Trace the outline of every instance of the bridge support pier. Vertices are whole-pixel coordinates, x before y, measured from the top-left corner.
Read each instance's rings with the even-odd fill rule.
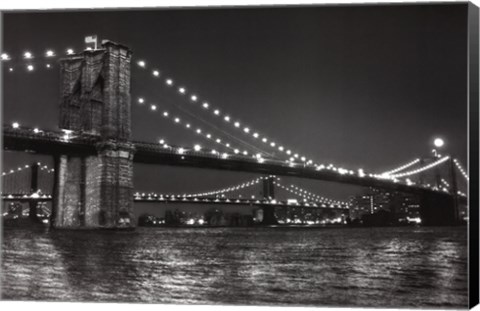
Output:
[[[36,193],[38,190],[38,172],[39,164],[35,162],[30,166],[31,172],[31,178],[30,183],[31,181],[30,193]],[[30,202],[29,200],[29,218],[33,221],[38,221],[37,212],[37,203],[35,200],[31,200]]]
[[[273,205],[271,206],[266,206],[262,207],[263,211],[263,219],[261,223],[263,225],[276,225],[279,223],[278,222],[275,215],[275,206]]]
[[[54,203],[55,217],[53,224],[55,228],[130,228],[134,225],[132,209],[133,203],[133,144],[121,144],[113,143],[103,143],[97,147],[99,151],[98,156],[60,156],[56,172],[58,181],[56,195]]]
[[[429,226],[434,226],[457,225],[456,204],[454,196],[446,194],[438,193],[424,193],[420,195],[420,214],[422,221],[422,225]]]
[[[275,215],[275,206],[273,205],[271,206],[266,206],[262,207],[263,211],[263,219],[261,223],[263,225],[276,225],[279,223],[278,222]],[[264,199],[269,200],[273,200],[275,196],[274,187],[274,176],[268,176],[267,178],[263,179],[263,193]]]
[[[134,146],[130,139],[131,134],[130,107],[130,65],[131,53],[128,48],[110,41],[102,42],[102,49],[82,52],[76,55],[70,55],[61,61],[62,85],[62,98],[60,110],[60,128],[74,131],[73,135],[88,134],[96,139],[97,155],[59,155],[56,159],[52,224],[54,228],[73,229],[92,229],[96,228],[117,229],[130,229],[136,226],[133,214],[133,162]]]

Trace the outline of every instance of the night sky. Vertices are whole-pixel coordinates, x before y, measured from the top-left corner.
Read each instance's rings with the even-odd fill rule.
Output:
[[[161,111],[166,110],[203,128],[215,125],[250,143],[255,141],[201,108],[199,103],[193,104],[164,85],[164,80],[152,78],[150,69],[160,69],[161,78],[171,77],[175,82],[229,115],[286,147],[306,155],[318,163],[333,164],[355,170],[361,167],[371,172],[378,173],[396,167],[422,155],[429,155],[434,137],[441,136],[447,141],[442,153],[454,154],[466,166],[467,158],[467,4],[441,4],[440,5],[338,6],[176,10],[154,10],[3,13],[3,51],[18,58],[27,50],[39,57],[49,48],[61,55],[68,47],[78,51],[84,48],[83,37],[94,34],[131,47],[134,61],[144,59],[150,68],[145,72],[132,63],[132,130],[134,139],[154,142],[161,138],[172,144],[190,146],[197,143],[209,148],[207,141],[161,117]],[[3,123],[17,121],[23,126],[58,130],[59,82],[58,65],[49,70],[44,69],[43,56],[34,60],[37,67],[33,72],[26,72],[23,61],[11,61],[17,65],[12,74],[6,64],[3,70]],[[223,187],[253,178],[255,174],[159,166],[135,165],[135,190],[178,193],[203,191]],[[295,179],[298,184],[318,193],[342,199],[360,190],[354,187]],[[50,158],[14,153],[4,153],[3,170],[41,158],[45,162],[52,162]],[[159,111],[153,113],[135,101],[140,96],[159,107]],[[226,138],[223,134],[211,128],[211,133]]]

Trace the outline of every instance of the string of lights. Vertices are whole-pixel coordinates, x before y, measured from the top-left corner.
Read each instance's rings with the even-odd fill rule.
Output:
[[[196,107],[203,107],[203,110],[211,112],[214,117],[222,119],[226,124],[230,124],[232,128],[241,131],[246,135],[257,142],[261,142],[266,146],[272,148],[277,151],[284,153],[289,157],[289,161],[293,161],[295,159],[299,159],[307,164],[316,166],[319,164],[313,163],[313,160],[308,160],[306,156],[301,155],[282,145],[276,142],[267,136],[262,134],[258,131],[244,124],[244,122],[232,117],[231,114],[221,111],[220,108],[214,107],[207,101],[202,101],[197,94],[188,94],[186,87],[180,85],[177,89],[179,95],[187,99],[192,103],[201,103],[201,106]],[[175,84],[173,78],[166,77],[164,81],[167,86],[173,88]],[[143,60],[138,60],[137,65],[143,69],[147,70],[147,63]],[[159,69],[152,69],[152,76],[159,79],[161,75]]]
[[[249,154],[247,150],[244,150],[241,152],[239,148],[232,146],[232,142],[222,140],[222,138],[218,137],[214,137],[211,133],[197,126],[195,126],[191,123],[183,120],[178,116],[173,116],[167,111],[163,111],[162,116],[166,119],[170,120],[173,123],[182,127],[183,129],[193,131],[193,133],[197,135],[210,142],[214,142],[215,143],[231,150],[236,154],[242,153],[243,155],[247,155]],[[154,104],[150,104],[150,110],[155,112],[159,108]],[[145,104],[145,98],[139,98],[138,101],[139,104]],[[201,148],[200,145],[195,145],[195,151],[200,151]],[[164,144],[163,141],[159,143]]]
[[[219,189],[203,192],[196,193],[172,194],[168,194],[148,193],[147,195],[151,196],[160,197],[182,197],[189,198],[210,196],[219,195],[232,192],[241,190],[245,188],[248,188],[257,184],[264,179],[268,179],[268,177],[259,177],[251,180],[234,185]],[[137,192],[134,196],[146,196],[145,192],[141,194]]]
[[[469,181],[469,177],[468,175],[461,165],[457,159],[453,159],[454,162],[457,168],[465,179],[468,181]]]
[[[30,168],[30,165],[26,164],[26,165],[19,166],[17,169],[13,169],[2,172],[2,176],[6,176],[18,173],[26,170]],[[41,162],[37,162],[37,166],[38,165],[40,170],[43,171],[45,171],[47,173],[53,173],[55,169],[51,168],[50,168],[46,165],[41,166]]]
[[[349,204],[338,200],[335,200],[318,195],[301,188],[297,186],[292,184],[289,186],[285,186],[278,182],[279,178],[277,178],[277,181],[273,183],[275,184],[281,188],[299,196],[303,197],[307,199],[321,203],[336,204],[343,205],[347,205]]]
[[[42,68],[50,69],[53,68],[54,64],[52,60],[58,57],[66,55],[71,55],[75,53],[72,48],[67,48],[62,52],[58,53],[51,49],[47,49],[46,51],[36,54],[28,50],[23,52],[22,56],[18,57],[14,57],[9,54],[5,52],[1,53],[0,57],[0,61],[6,64],[9,72],[14,72],[18,68],[24,68],[28,72],[34,71],[35,69]],[[87,48],[86,50],[91,50],[91,48]]]
[[[213,123],[201,117],[197,114],[193,113],[184,106],[175,104],[174,108],[179,110],[190,117],[212,128],[213,131],[217,131],[241,145],[246,146],[246,148],[251,150],[254,153],[258,153],[272,157],[273,155],[258,147],[236,136],[229,133]],[[145,100],[143,97],[138,99],[140,105],[140,101],[144,102]]]
[[[442,158],[425,166],[421,167],[417,169],[398,174],[390,175],[392,178],[396,178],[414,175],[419,173],[430,169],[445,162],[446,161],[451,157],[448,156],[446,156]]]
[[[199,193],[191,194],[190,197],[202,197],[228,193],[240,190],[253,186],[257,184],[264,179],[268,179],[268,177],[260,177],[253,179],[243,183],[228,187],[211,191]],[[187,197],[189,197],[188,194]]]
[[[416,159],[408,163],[391,170],[384,172],[378,175],[382,176],[386,176],[390,175],[394,173],[396,173],[412,166],[421,161],[420,160],[419,158]]]
[[[447,188],[451,186],[450,185],[446,180],[442,178],[441,181]]]

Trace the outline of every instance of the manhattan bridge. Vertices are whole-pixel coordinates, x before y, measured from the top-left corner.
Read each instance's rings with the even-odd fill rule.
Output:
[[[345,168],[310,157],[292,147],[280,143],[281,137],[270,136],[211,103],[176,80],[174,76],[167,76],[157,67],[154,60],[133,58],[131,48],[105,39],[99,47],[90,47],[80,52],[69,49],[59,52],[48,49],[42,56],[27,52],[22,55],[11,55],[4,51],[1,57],[5,80],[18,71],[47,71],[59,65],[61,94],[59,111],[58,130],[48,130],[24,124],[19,120],[3,120],[3,152],[24,152],[52,156],[53,168],[40,162],[28,163],[18,167],[2,167],[2,201],[28,203],[30,215],[35,218],[40,202],[51,202],[52,208],[47,211],[53,228],[131,228],[135,226],[134,203],[209,204],[256,206],[264,211],[263,225],[276,224],[275,208],[289,206],[313,209],[349,211],[350,203],[332,199],[294,184],[283,183],[282,177],[293,177],[388,190],[414,195],[419,198],[422,223],[426,225],[451,225],[459,222],[459,205],[467,203],[467,195],[459,189],[459,181],[468,182],[469,177],[458,159],[435,152],[434,156],[409,159],[399,165],[394,163],[389,171],[379,171],[374,168]],[[257,173],[255,178],[217,189],[201,190],[195,193],[180,193],[144,192],[133,184],[134,163]],[[196,144],[181,146],[165,139],[154,142],[132,140],[131,109],[138,109],[157,116],[161,122],[171,122],[172,130],[189,132],[196,139],[200,138],[213,148]],[[217,121],[219,125],[204,124],[182,109],[183,114],[165,110],[144,96],[131,96],[130,79],[154,79],[166,95],[179,97],[184,104]],[[240,197],[238,192],[260,187],[262,196]],[[279,190],[294,196],[299,200],[280,201],[275,198]],[[134,65],[143,75],[133,75],[131,69]]]

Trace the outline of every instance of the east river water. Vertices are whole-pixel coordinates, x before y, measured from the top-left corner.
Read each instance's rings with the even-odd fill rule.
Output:
[[[328,229],[284,228],[139,228],[134,232],[49,231],[36,229],[5,228],[3,233],[2,252],[2,299],[12,300],[87,301],[138,302],[192,304],[288,305],[401,307],[425,307],[462,308],[467,306],[467,227],[443,228],[402,227],[398,228],[334,228]]]

